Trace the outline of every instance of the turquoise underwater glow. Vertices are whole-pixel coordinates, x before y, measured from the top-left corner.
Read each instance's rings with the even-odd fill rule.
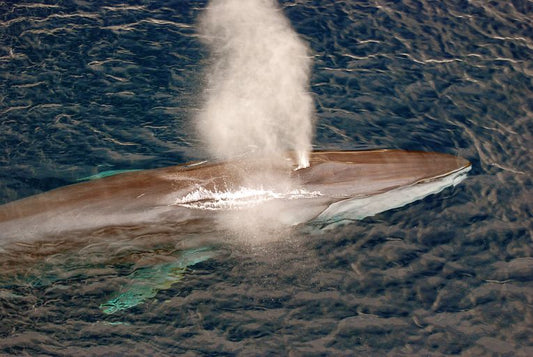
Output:
[[[100,305],[100,309],[106,314],[113,314],[125,310],[143,303],[152,298],[161,290],[168,289],[183,279],[192,266],[215,256],[217,252],[208,247],[202,247],[181,252],[179,256],[174,262],[152,265],[137,269],[127,277],[129,281],[126,285],[121,287],[114,297]]]

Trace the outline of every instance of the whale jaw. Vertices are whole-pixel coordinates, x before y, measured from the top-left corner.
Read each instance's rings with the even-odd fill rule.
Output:
[[[440,177],[397,188],[392,190],[365,197],[357,197],[339,201],[332,204],[319,215],[312,223],[319,224],[329,227],[349,222],[355,220],[360,220],[393,209],[399,208],[424,198],[427,196],[438,193],[448,187],[455,186],[464,180],[471,169],[470,165],[442,177]]]

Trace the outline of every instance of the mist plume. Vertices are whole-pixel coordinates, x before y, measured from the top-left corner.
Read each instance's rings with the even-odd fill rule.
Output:
[[[249,154],[278,157],[288,150],[297,152],[299,167],[308,167],[308,154],[311,149],[314,121],[314,106],[309,90],[309,78],[311,66],[311,59],[307,45],[298,37],[276,2],[271,0],[211,0],[200,19],[199,33],[205,44],[209,47],[212,63],[208,71],[205,104],[197,120],[197,129],[211,157],[218,159],[228,159]]]

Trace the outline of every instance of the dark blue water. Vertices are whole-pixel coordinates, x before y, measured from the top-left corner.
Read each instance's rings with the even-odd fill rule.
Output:
[[[323,233],[296,232],[268,245],[221,244],[219,255],[174,273],[177,281],[142,304],[114,314],[105,314],[99,306],[125,281],[131,278],[134,267],[155,257],[174,257],[177,245],[189,246],[195,237],[115,254],[113,262],[78,247],[41,260],[28,258],[28,270],[3,279],[0,291],[0,353],[18,355],[144,355],[339,355],[533,355],[532,133],[533,125],[533,3],[529,1],[318,1],[282,1],[283,10],[297,31],[312,47],[314,63],[311,85],[317,112],[316,149],[401,148],[451,153],[467,158],[474,166],[469,178],[458,186],[408,206]],[[195,22],[206,1],[86,1],[0,2],[0,204],[74,182],[81,178],[108,170],[153,168],[177,164],[202,156],[190,126],[200,106],[205,72],[210,57],[196,36]],[[169,233],[126,232],[136,237],[159,238]]]

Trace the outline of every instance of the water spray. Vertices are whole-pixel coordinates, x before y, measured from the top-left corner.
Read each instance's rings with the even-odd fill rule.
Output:
[[[204,43],[209,47],[212,63],[208,71],[205,104],[197,120],[197,126],[200,136],[211,156],[216,159],[228,159],[250,154],[265,157],[282,158],[287,150],[295,152],[298,168],[309,167],[309,155],[313,133],[314,119],[314,107],[309,88],[311,59],[307,45],[300,39],[275,1],[269,0],[211,0],[199,23],[199,32]]]

